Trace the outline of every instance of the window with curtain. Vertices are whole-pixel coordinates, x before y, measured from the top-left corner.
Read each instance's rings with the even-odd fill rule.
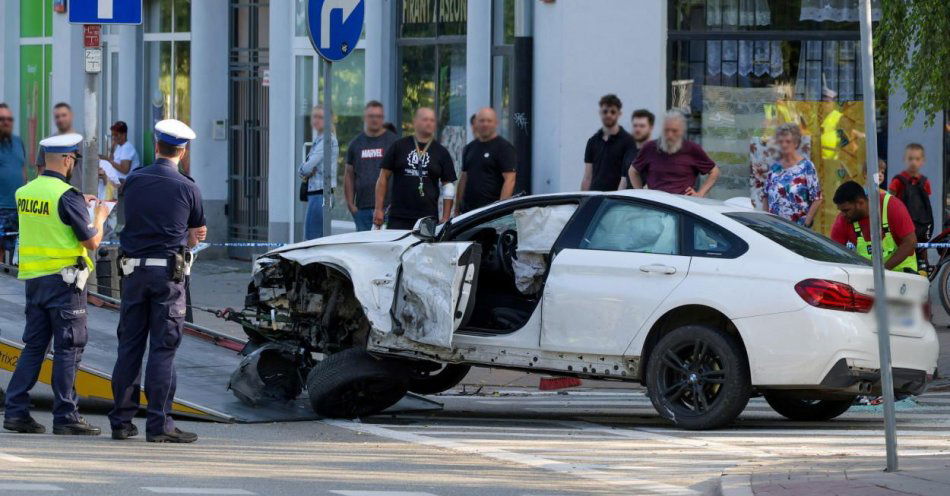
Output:
[[[724,173],[710,194],[718,198],[749,196],[757,206],[768,171],[775,161],[771,135],[778,125],[789,122],[800,125],[804,136],[802,151],[816,164],[826,199],[842,181],[852,179],[863,181],[863,139],[865,135],[856,1],[848,0],[676,0],[669,2],[668,81],[669,105],[687,112],[690,139],[699,142]],[[826,202],[816,222],[818,230],[827,230],[835,214],[833,202]],[[874,1],[872,15],[879,15],[878,1]]]
[[[154,124],[160,120],[174,118],[190,124],[191,97],[191,35],[190,30],[191,0],[147,0],[144,6],[144,79],[142,99],[145,103],[143,129],[143,141],[141,145],[143,165],[154,162],[153,131]]]
[[[399,56],[399,76],[400,85],[398,99],[401,103],[399,118],[402,130],[407,133],[412,130],[412,116],[419,107],[432,107],[436,112],[438,124],[437,138],[451,153],[457,169],[461,163],[461,152],[467,140],[468,117],[466,103],[466,58],[467,0],[402,0],[399,5],[399,21],[397,40]]]

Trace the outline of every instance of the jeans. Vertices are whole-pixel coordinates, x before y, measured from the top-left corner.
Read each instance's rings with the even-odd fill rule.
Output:
[[[364,208],[362,209],[358,209],[356,213],[352,214],[357,231],[370,231],[373,227],[374,208]]]
[[[5,233],[14,233],[18,232],[18,214],[16,209],[8,209],[4,208],[0,210],[0,235],[4,235],[0,240],[0,248],[8,253],[12,253],[15,248],[17,238],[17,234],[9,235]]]
[[[323,194],[311,194],[308,197],[304,237],[308,240],[319,238],[323,236]]]

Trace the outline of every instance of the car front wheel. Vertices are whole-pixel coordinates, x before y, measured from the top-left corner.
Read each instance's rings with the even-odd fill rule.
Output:
[[[743,411],[751,395],[751,384],[747,361],[741,345],[735,337],[720,331],[700,325],[689,325],[675,329],[663,336],[649,354],[647,368],[647,386],[652,403],[659,413],[679,426],[691,430],[715,429],[730,424]]]
[[[842,400],[813,400],[800,398],[781,392],[771,392],[764,395],[767,402],[777,413],[791,420],[802,421],[824,421],[833,419],[846,412],[853,405],[854,397]]]
[[[323,417],[334,418],[355,418],[376,414],[397,403],[407,392],[406,370],[394,361],[376,358],[361,348],[351,348],[330,355],[314,366],[307,379],[307,388],[310,401],[315,413]]]
[[[441,393],[453,388],[461,382],[469,372],[471,368],[469,365],[457,364],[447,364],[432,370],[425,368],[417,368],[412,371],[409,377],[408,387],[409,391],[419,394],[429,395]]]

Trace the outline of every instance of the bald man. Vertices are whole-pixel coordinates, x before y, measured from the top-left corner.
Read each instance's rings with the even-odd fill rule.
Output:
[[[442,197],[442,209],[441,222],[446,222],[453,211],[456,175],[454,163],[448,151],[435,140],[436,114],[431,108],[424,107],[417,110],[413,120],[414,134],[397,140],[387,150],[380,165],[380,172],[375,192],[374,226],[380,227],[386,222],[389,229],[412,229],[417,220],[426,217],[440,218],[438,200]],[[392,182],[391,203],[386,221],[385,202],[390,183]]]
[[[512,197],[516,181],[516,151],[512,144],[497,134],[498,119],[494,109],[485,107],[477,112],[473,126],[476,138],[463,149],[463,160],[461,178],[459,182],[459,192],[456,204],[458,212],[463,213]]]

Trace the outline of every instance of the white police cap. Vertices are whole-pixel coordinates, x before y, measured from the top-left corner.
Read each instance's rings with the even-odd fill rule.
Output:
[[[45,153],[65,153],[76,152],[79,148],[79,144],[83,141],[83,137],[79,134],[75,133],[67,133],[46,138],[39,143]]]
[[[179,147],[183,147],[187,145],[189,141],[193,140],[197,137],[195,132],[189,126],[182,122],[174,119],[168,119],[158,122],[154,127],[156,138],[160,141],[173,146]]]

